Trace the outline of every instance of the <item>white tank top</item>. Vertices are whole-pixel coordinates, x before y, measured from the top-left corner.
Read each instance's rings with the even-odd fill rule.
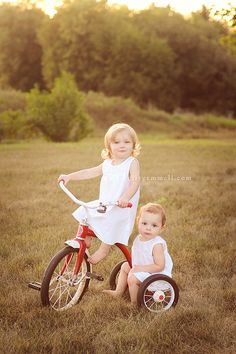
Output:
[[[162,237],[158,236],[150,240],[146,241],[142,241],[140,237],[140,235],[138,235],[135,239],[133,243],[132,250],[132,264],[135,265],[147,265],[154,264],[153,251],[153,247],[157,244],[161,244],[163,245],[165,261],[165,266],[163,271],[162,272],[154,273],[157,274],[164,274],[171,277],[172,273],[173,263],[168,251],[166,242]]]
[[[98,213],[96,209],[89,209],[88,216],[88,222],[91,228],[102,242],[112,245],[118,242],[127,245],[134,225],[139,199],[139,188],[130,201],[133,205],[132,208],[121,208],[117,206],[109,206],[105,214]],[[98,205],[98,202],[117,201],[124,192],[128,189],[130,183],[129,174],[131,165],[135,158],[131,156],[118,165],[113,165],[111,159],[108,159],[103,162],[102,167],[103,174],[101,179],[100,186],[99,200],[90,202]],[[84,207],[79,207],[72,215],[80,222],[84,219],[85,215]]]

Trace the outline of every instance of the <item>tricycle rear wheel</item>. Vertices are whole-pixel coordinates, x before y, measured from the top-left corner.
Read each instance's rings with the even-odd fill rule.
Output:
[[[140,286],[137,296],[137,302],[139,306],[144,306],[148,310],[155,313],[160,313],[167,310],[172,307],[176,306],[179,296],[179,291],[178,287],[176,283],[173,279],[168,276],[160,274],[153,274],[143,281],[143,282]]]
[[[122,264],[126,262],[126,260],[122,260],[124,261],[121,261],[115,265],[110,274],[109,282],[111,290],[115,290],[117,285],[117,282],[119,275]]]

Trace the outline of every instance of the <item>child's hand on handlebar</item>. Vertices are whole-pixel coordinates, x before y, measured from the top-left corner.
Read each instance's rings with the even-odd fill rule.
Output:
[[[58,179],[58,184],[62,179],[64,181],[64,185],[66,185],[69,181],[70,180],[69,175],[65,175],[64,174],[60,175]]]
[[[129,200],[128,199],[124,199],[122,198],[118,200],[118,206],[122,208],[127,208],[129,203]]]

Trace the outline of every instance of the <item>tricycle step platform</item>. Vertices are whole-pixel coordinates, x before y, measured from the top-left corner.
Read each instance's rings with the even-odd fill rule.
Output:
[[[41,289],[41,283],[34,281],[33,281],[29,283],[28,286],[33,289],[36,290],[40,291]]]
[[[103,276],[100,275],[95,273],[87,272],[86,275],[87,278],[90,279],[94,279],[100,281],[104,281],[104,280]],[[33,282],[28,283],[28,287],[35,290],[40,291],[41,289],[41,283],[36,281],[31,281]]]

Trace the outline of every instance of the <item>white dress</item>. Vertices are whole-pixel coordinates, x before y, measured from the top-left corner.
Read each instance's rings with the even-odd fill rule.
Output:
[[[147,265],[154,264],[153,251],[153,247],[157,244],[163,244],[165,262],[165,266],[162,272],[153,273],[145,272],[138,272],[132,273],[142,282],[149,276],[153,274],[163,274],[171,277],[172,275],[173,262],[168,252],[166,241],[162,237],[158,236],[150,240],[146,241],[142,241],[139,234],[135,239],[133,243],[132,250],[132,265]]]
[[[130,208],[121,208],[117,206],[109,206],[105,214],[98,213],[96,209],[88,209],[87,217],[87,221],[90,227],[101,241],[107,244],[112,245],[116,243],[121,243],[128,246],[128,241],[133,229],[140,194],[139,189],[130,200],[133,206]],[[91,204],[95,203],[113,201],[117,201],[128,188],[130,183],[129,174],[131,163],[136,159],[131,156],[118,165],[113,165],[111,159],[106,159],[102,165],[102,170],[103,174],[101,180],[100,187],[99,200],[91,202]],[[72,214],[77,221],[82,222],[86,215],[84,207],[80,207]]]

